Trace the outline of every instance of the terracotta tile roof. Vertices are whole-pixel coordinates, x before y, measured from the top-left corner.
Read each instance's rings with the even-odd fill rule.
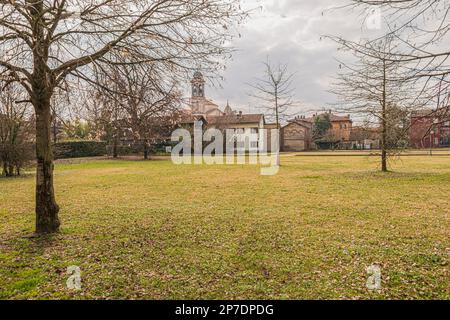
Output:
[[[327,113],[330,117],[330,120],[335,122],[342,121],[352,121],[350,117],[350,115],[342,116],[337,115],[333,114]],[[302,120],[305,120],[312,123],[317,116],[318,115],[311,117],[309,117]],[[319,115],[321,115],[320,113]]]
[[[375,128],[357,127],[353,127],[351,132],[350,135],[350,141],[358,141],[367,139],[376,140],[380,139],[380,128]]]
[[[294,123],[307,128],[311,129],[312,127],[312,122],[307,120],[308,119],[304,119],[298,118],[300,119],[289,120],[287,125],[285,127],[291,124],[295,124]]]
[[[183,115],[179,123],[182,124],[192,124],[196,121],[202,121],[202,120],[206,122],[205,118],[201,115]]]
[[[207,118],[208,125],[209,124],[215,125],[218,124],[232,124],[253,123],[258,123],[264,118],[263,114],[232,114],[234,115],[215,116],[211,116]]]

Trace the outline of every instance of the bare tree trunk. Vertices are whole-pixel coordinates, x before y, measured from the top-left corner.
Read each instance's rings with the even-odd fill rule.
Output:
[[[147,143],[145,141],[144,146],[144,159],[147,160],[148,160],[149,156],[149,152]]]
[[[117,134],[115,134],[113,140],[113,157],[114,159],[118,158],[118,141]]]
[[[57,121],[56,114],[54,111],[53,116],[53,143],[56,144],[57,142],[57,132],[58,134],[57,129],[58,129],[57,126]]]
[[[387,166],[387,152],[385,147],[386,141],[386,136],[385,132],[383,132],[382,137],[382,156],[381,154],[382,169],[380,169],[384,172],[386,172],[388,171]]]
[[[51,134],[50,99],[44,99],[38,102],[39,105],[35,105],[36,113],[36,151],[37,163],[36,186],[36,232],[40,234],[58,232],[60,223],[58,216],[59,208],[55,200],[53,181],[53,156],[51,146]]]
[[[279,117],[278,100],[278,88],[279,87],[275,86],[275,109],[276,119],[276,123],[277,129],[280,129]]]
[[[3,164],[3,171],[2,175],[6,176],[7,177],[11,176],[10,175],[7,162],[5,161]]]
[[[386,115],[387,117],[386,110],[386,83],[387,79],[386,72],[386,60],[383,60],[383,87],[382,108],[382,138],[381,145],[382,143],[381,162],[381,169],[384,173],[388,171],[387,166],[387,130]]]
[[[278,98],[279,100],[278,89],[278,85],[279,84],[275,85],[275,105],[276,123],[276,128],[278,131],[279,134],[280,132],[280,127],[281,129],[279,118],[279,103]],[[280,159],[279,150],[276,155],[276,165],[279,166],[280,166]],[[278,134],[278,146],[281,146],[281,136],[282,135]]]
[[[36,119],[36,158],[37,162],[36,175],[36,233],[41,234],[58,232],[60,223],[58,217],[59,208],[55,200],[53,181],[53,158],[51,142],[51,126],[52,122],[51,111],[51,97],[54,90],[54,79],[47,65],[49,53],[49,46],[45,37],[43,18],[44,14],[44,1],[26,1],[29,6],[30,18],[35,27],[33,29],[33,72],[31,75],[31,89],[32,93],[31,98],[35,111]]]

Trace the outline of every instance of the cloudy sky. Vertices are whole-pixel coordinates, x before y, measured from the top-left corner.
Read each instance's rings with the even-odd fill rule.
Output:
[[[246,83],[253,83],[263,72],[262,62],[269,56],[273,63],[287,63],[291,72],[295,73],[295,85],[296,99],[301,102],[299,111],[329,109],[329,103],[333,103],[336,98],[328,92],[332,78],[339,70],[339,65],[335,60],[339,53],[336,44],[326,39],[321,39],[321,35],[339,35],[354,40],[370,35],[371,30],[367,30],[363,14],[344,9],[337,9],[337,6],[347,4],[347,0],[243,0],[245,8],[261,8],[255,10],[249,20],[240,30],[242,38],[236,38],[233,44],[237,51],[228,65],[221,88],[208,87],[206,95],[223,107],[229,99],[231,107],[247,112],[257,112],[255,104],[248,95],[250,89]]]

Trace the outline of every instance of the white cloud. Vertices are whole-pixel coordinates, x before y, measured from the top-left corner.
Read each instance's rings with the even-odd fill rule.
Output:
[[[296,73],[295,79],[296,97],[302,104],[302,108],[307,109],[315,108],[320,109],[328,108],[327,103],[334,103],[335,97],[328,92],[331,79],[338,71],[338,64],[335,59],[338,53],[336,44],[326,39],[320,39],[323,34],[341,35],[351,39],[358,39],[362,31],[362,19],[357,13],[346,10],[332,8],[349,2],[344,0],[338,1],[332,0],[247,0],[242,3],[245,9],[262,7],[262,9],[255,9],[252,16],[240,32],[242,36],[235,39],[233,46],[238,49],[224,74],[225,80],[222,84],[223,88],[209,88],[207,94],[223,107],[228,99],[233,107],[240,107],[244,112],[258,111],[247,94],[250,89],[246,84],[254,82],[255,77],[259,77],[263,71],[261,63],[269,56],[273,62],[289,63],[290,71]]]

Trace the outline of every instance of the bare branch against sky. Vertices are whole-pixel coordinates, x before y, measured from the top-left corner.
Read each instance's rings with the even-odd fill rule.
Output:
[[[268,57],[267,61],[261,64],[263,70],[263,74],[260,78],[256,78],[253,83],[248,84],[251,90],[248,95],[255,98],[254,103],[255,108],[257,108],[266,115],[267,119],[275,122],[277,127],[281,127],[281,123],[284,123],[294,115],[291,109],[300,104],[295,99],[295,88],[293,87],[294,73],[290,72],[287,64],[277,63],[272,63]]]
[[[224,80],[221,86],[208,91],[213,99],[217,101],[223,107],[229,99],[230,104],[245,112],[259,112],[252,104],[252,98],[247,95],[248,88],[244,83],[252,83],[254,76],[260,74],[261,66],[261,61],[265,61],[268,55],[272,61],[280,61],[289,65],[290,71],[298,73],[292,83],[295,90],[295,95],[303,103],[294,111],[299,112],[323,110],[329,110],[328,104],[336,102],[336,97],[332,94],[327,92],[333,80],[333,76],[339,71],[339,63],[335,62],[335,57],[341,57],[336,44],[321,37],[326,34],[344,35],[350,39],[357,40],[361,37],[370,37],[379,35],[381,31],[374,28],[369,28],[364,24],[365,14],[361,14],[361,10],[341,9],[336,8],[351,3],[347,0],[243,0],[243,9],[254,9],[240,32],[241,37],[236,37],[232,42],[235,52],[223,75]]]

